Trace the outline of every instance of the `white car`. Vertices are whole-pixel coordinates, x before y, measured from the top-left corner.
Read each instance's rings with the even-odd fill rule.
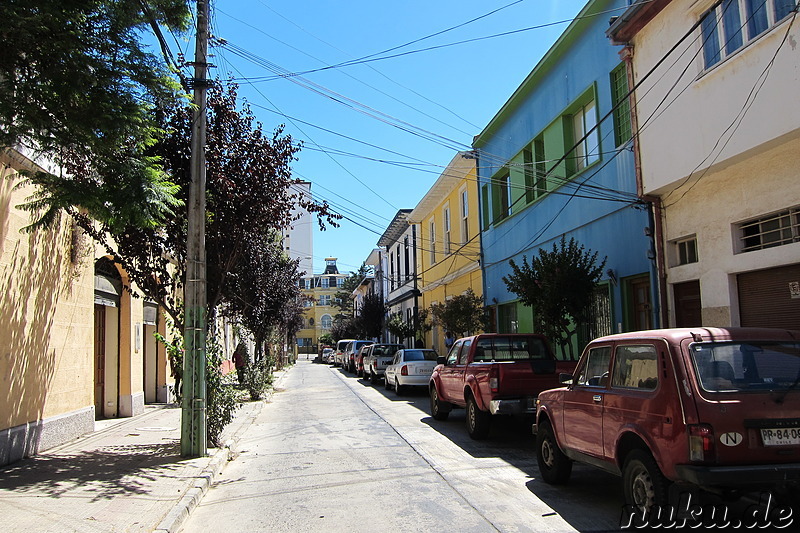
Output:
[[[406,388],[414,386],[427,387],[431,375],[437,364],[438,353],[432,349],[402,349],[397,351],[392,362],[385,370],[385,386],[387,390],[393,388],[398,395],[402,395]]]

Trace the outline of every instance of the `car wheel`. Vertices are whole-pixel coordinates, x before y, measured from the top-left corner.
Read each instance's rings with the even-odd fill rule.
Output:
[[[641,449],[637,449],[630,452],[626,458],[623,469],[623,487],[626,504],[635,506],[641,512],[648,514],[653,506],[664,508],[668,505],[669,482],[661,472],[651,454]]]
[[[375,373],[370,370],[370,383],[374,385],[377,384],[378,380],[377,376]]]
[[[567,482],[570,477],[573,463],[560,449],[555,439],[553,430],[551,424],[545,421],[540,424],[537,432],[536,441],[536,450],[537,460],[541,476],[546,483],[553,484],[562,484]]]
[[[467,398],[466,412],[466,420],[468,432],[470,437],[475,440],[485,439],[489,432],[490,426],[490,414],[479,409],[475,400],[471,395]]]
[[[395,378],[394,389],[396,394],[399,396],[403,395],[405,392],[405,387],[401,385],[400,384],[397,378]]]
[[[447,419],[450,413],[449,404],[440,400],[438,394],[438,392],[435,386],[431,386],[430,391],[430,408],[431,416],[436,420],[442,421]]]

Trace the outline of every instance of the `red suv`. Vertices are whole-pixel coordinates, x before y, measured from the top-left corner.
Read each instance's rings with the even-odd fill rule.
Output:
[[[567,482],[574,461],[589,464],[621,476],[627,505],[643,514],[669,505],[669,488],[672,483],[730,494],[742,490],[778,490],[795,488],[800,478],[800,331],[742,328],[696,328],[643,331],[597,338],[586,347],[574,375],[561,374],[561,382],[567,386],[538,394],[535,430],[538,463],[543,481],[554,484]]]

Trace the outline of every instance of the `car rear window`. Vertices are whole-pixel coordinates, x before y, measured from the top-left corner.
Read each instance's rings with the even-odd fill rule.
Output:
[[[372,353],[374,355],[392,355],[400,349],[403,349],[403,346],[399,345],[387,345],[385,346],[374,346]]]
[[[710,392],[739,391],[787,390],[797,388],[800,383],[800,343],[764,342],[751,341],[747,342],[712,342],[694,343],[690,345],[690,352],[697,376],[702,388]]]
[[[541,338],[535,337],[509,337],[497,336],[499,337],[483,338],[479,339],[476,348],[474,362],[487,361],[504,361],[548,359],[547,349]]]
[[[421,361],[425,360],[432,361],[436,361],[437,357],[437,353],[435,351],[427,350],[406,350],[404,353],[404,361]]]

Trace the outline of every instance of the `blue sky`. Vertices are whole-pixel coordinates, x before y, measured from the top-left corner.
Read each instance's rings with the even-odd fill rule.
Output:
[[[304,146],[292,168],[296,177],[312,182],[314,197],[326,200],[345,217],[340,227],[314,233],[314,271],[324,270],[323,257],[337,256],[340,272],[354,271],[361,265],[398,209],[414,208],[458,150],[469,149],[472,138],[482,130],[584,5],[585,1],[504,0],[500,2],[439,0],[395,2],[351,0],[346,2],[263,0],[237,0],[230,2],[212,2],[212,35],[227,41],[223,47],[213,46],[210,76],[233,77],[267,132],[283,122],[287,132]],[[179,43],[188,59],[194,56],[194,40]]]

